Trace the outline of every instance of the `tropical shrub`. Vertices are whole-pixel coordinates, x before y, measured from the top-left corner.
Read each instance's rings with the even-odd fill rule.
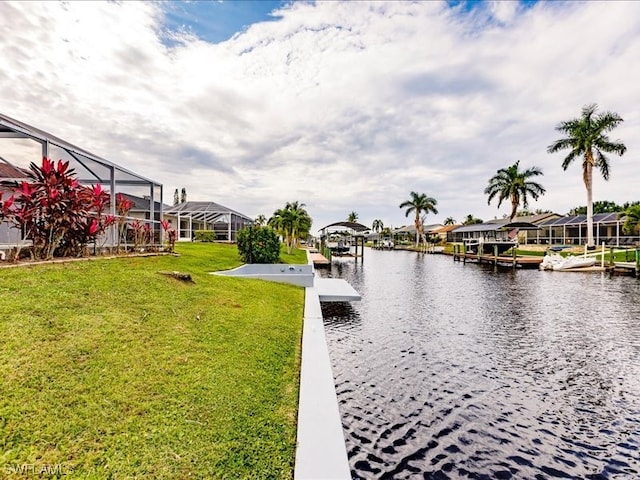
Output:
[[[270,227],[266,227],[248,226],[239,231],[237,235],[237,243],[239,254],[243,262],[248,263],[253,263],[270,264],[279,262],[280,250],[280,242],[277,233]]]
[[[216,238],[216,234],[215,231],[211,230],[196,230],[194,233],[194,238],[196,241],[207,242],[214,242]]]
[[[177,231],[171,228],[168,220],[165,219],[160,222],[162,228],[166,234],[166,238],[167,242],[166,250],[171,253],[174,253],[175,243],[177,239]],[[177,194],[177,189],[176,192]]]
[[[117,247],[118,253],[121,249],[121,241],[124,239],[126,243],[127,217],[130,211],[133,206],[133,201],[127,198],[121,193],[116,193],[117,227],[118,232]]]
[[[2,203],[3,217],[23,232],[25,237],[32,240],[33,244],[31,251],[32,259],[51,259],[54,255],[67,256],[78,256],[83,254],[87,244],[95,241],[115,219],[111,215],[103,215],[109,203],[109,194],[98,185],[90,187],[80,185],[73,170],[69,168],[69,163],[60,160],[56,163],[44,156],[41,167],[31,162],[28,174],[30,181],[7,182],[3,184],[13,195]]]

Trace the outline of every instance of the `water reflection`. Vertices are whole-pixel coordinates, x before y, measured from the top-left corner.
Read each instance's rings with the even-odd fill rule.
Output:
[[[450,257],[399,252],[380,252],[366,249],[364,262],[343,262],[324,274],[347,279],[363,295],[363,301],[323,309],[353,478],[640,478],[640,288],[637,280],[625,277],[609,278],[605,275],[530,271],[501,271],[453,262]]]

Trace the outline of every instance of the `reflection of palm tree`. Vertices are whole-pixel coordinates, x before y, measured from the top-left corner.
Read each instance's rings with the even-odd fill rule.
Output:
[[[615,112],[606,112],[596,115],[597,104],[583,106],[581,118],[564,121],[556,126],[556,130],[567,136],[552,143],[547,149],[547,153],[555,153],[561,150],[570,149],[562,164],[564,171],[578,157],[583,157],[583,179],[587,192],[587,245],[594,246],[593,231],[593,205],[592,196],[593,166],[598,167],[604,179],[609,180],[609,161],[603,153],[614,153],[622,156],[626,150],[626,146],[620,142],[612,142],[606,134],[611,131],[624,120]]]
[[[456,221],[453,217],[449,216],[444,221],[444,225],[453,225],[457,222]]]
[[[519,168],[519,160],[514,164],[506,168],[499,169],[496,174],[489,180],[489,184],[483,192],[488,195],[488,204],[497,196],[499,208],[503,200],[510,199],[512,207],[510,217],[511,222],[516,215],[517,209],[522,201],[524,209],[528,208],[528,195],[537,200],[539,196],[545,193],[545,189],[539,184],[528,179],[535,176],[542,175],[542,171],[536,167],[532,167],[522,171]]]
[[[358,219],[358,214],[354,211],[353,211],[348,215],[347,220],[349,222],[356,222]]]
[[[640,232],[640,204],[629,205],[626,210],[618,215],[618,218],[625,217],[625,221],[622,227],[622,232],[628,235],[632,235]]]
[[[414,223],[416,228],[416,247],[418,246],[421,239],[426,243],[426,239],[424,237],[424,231],[421,217],[422,213],[427,213],[431,212],[437,214],[438,212],[436,208],[437,200],[434,198],[412,191],[411,194],[411,199],[405,201],[400,204],[399,208],[406,208],[405,215],[408,217],[412,212],[415,213]]]

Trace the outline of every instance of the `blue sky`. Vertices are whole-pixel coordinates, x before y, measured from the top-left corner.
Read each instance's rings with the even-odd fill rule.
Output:
[[[168,2],[163,6],[166,13],[165,25],[168,29],[173,30],[185,29],[204,41],[216,43],[230,39],[235,33],[240,32],[246,27],[254,23],[266,21],[272,21],[277,18],[270,14],[288,2],[265,0],[229,0],[225,1],[209,0],[207,1],[198,1],[180,2],[174,1]]]
[[[592,103],[621,115],[625,122],[610,135],[628,146],[624,156],[611,158],[610,182],[594,176],[594,200],[633,201],[638,199],[640,136],[640,2],[444,2],[362,1],[313,2],[0,2],[0,90],[0,111],[65,139],[164,185],[165,200],[171,202],[174,189],[186,188],[190,200],[212,200],[251,216],[268,215],[291,200],[305,203],[316,228],[344,219],[354,210],[365,225],[379,218],[389,227],[412,223],[398,206],[415,191],[437,198],[439,214],[427,216],[426,223],[438,223],[450,216],[459,221],[469,214],[487,220],[509,214],[509,205],[488,204],[484,190],[491,175],[519,160],[522,168],[540,167],[545,175],[538,180],[548,192],[529,207],[563,213],[587,202],[579,162],[563,172],[561,154],[548,155],[545,148],[559,137],[554,128],[559,122],[577,117],[584,105]],[[17,153],[3,149],[3,158],[19,158]]]

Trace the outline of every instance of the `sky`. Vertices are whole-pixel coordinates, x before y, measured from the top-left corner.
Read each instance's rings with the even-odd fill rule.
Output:
[[[291,201],[303,202],[314,221],[313,231],[357,212],[359,221],[370,226],[375,218],[392,227],[413,223],[398,206],[414,191],[437,199],[438,214],[428,214],[426,224],[441,223],[449,216],[461,222],[468,214],[487,220],[509,214],[510,202],[488,204],[484,189],[495,172],[520,160],[520,168],[539,167],[545,176],[536,178],[548,192],[528,207],[562,213],[587,203],[580,159],[563,171],[563,153],[548,154],[545,149],[562,135],[554,129],[560,121],[577,118],[586,104],[597,103],[602,111],[617,112],[625,121],[609,135],[628,146],[624,156],[611,156],[610,180],[606,183],[598,173],[593,181],[594,200],[637,201],[640,176],[640,2],[382,2],[271,2],[0,2],[0,112],[53,134],[164,185],[164,202],[172,204],[174,189],[186,188],[189,200],[215,201],[252,217],[271,214]]]

